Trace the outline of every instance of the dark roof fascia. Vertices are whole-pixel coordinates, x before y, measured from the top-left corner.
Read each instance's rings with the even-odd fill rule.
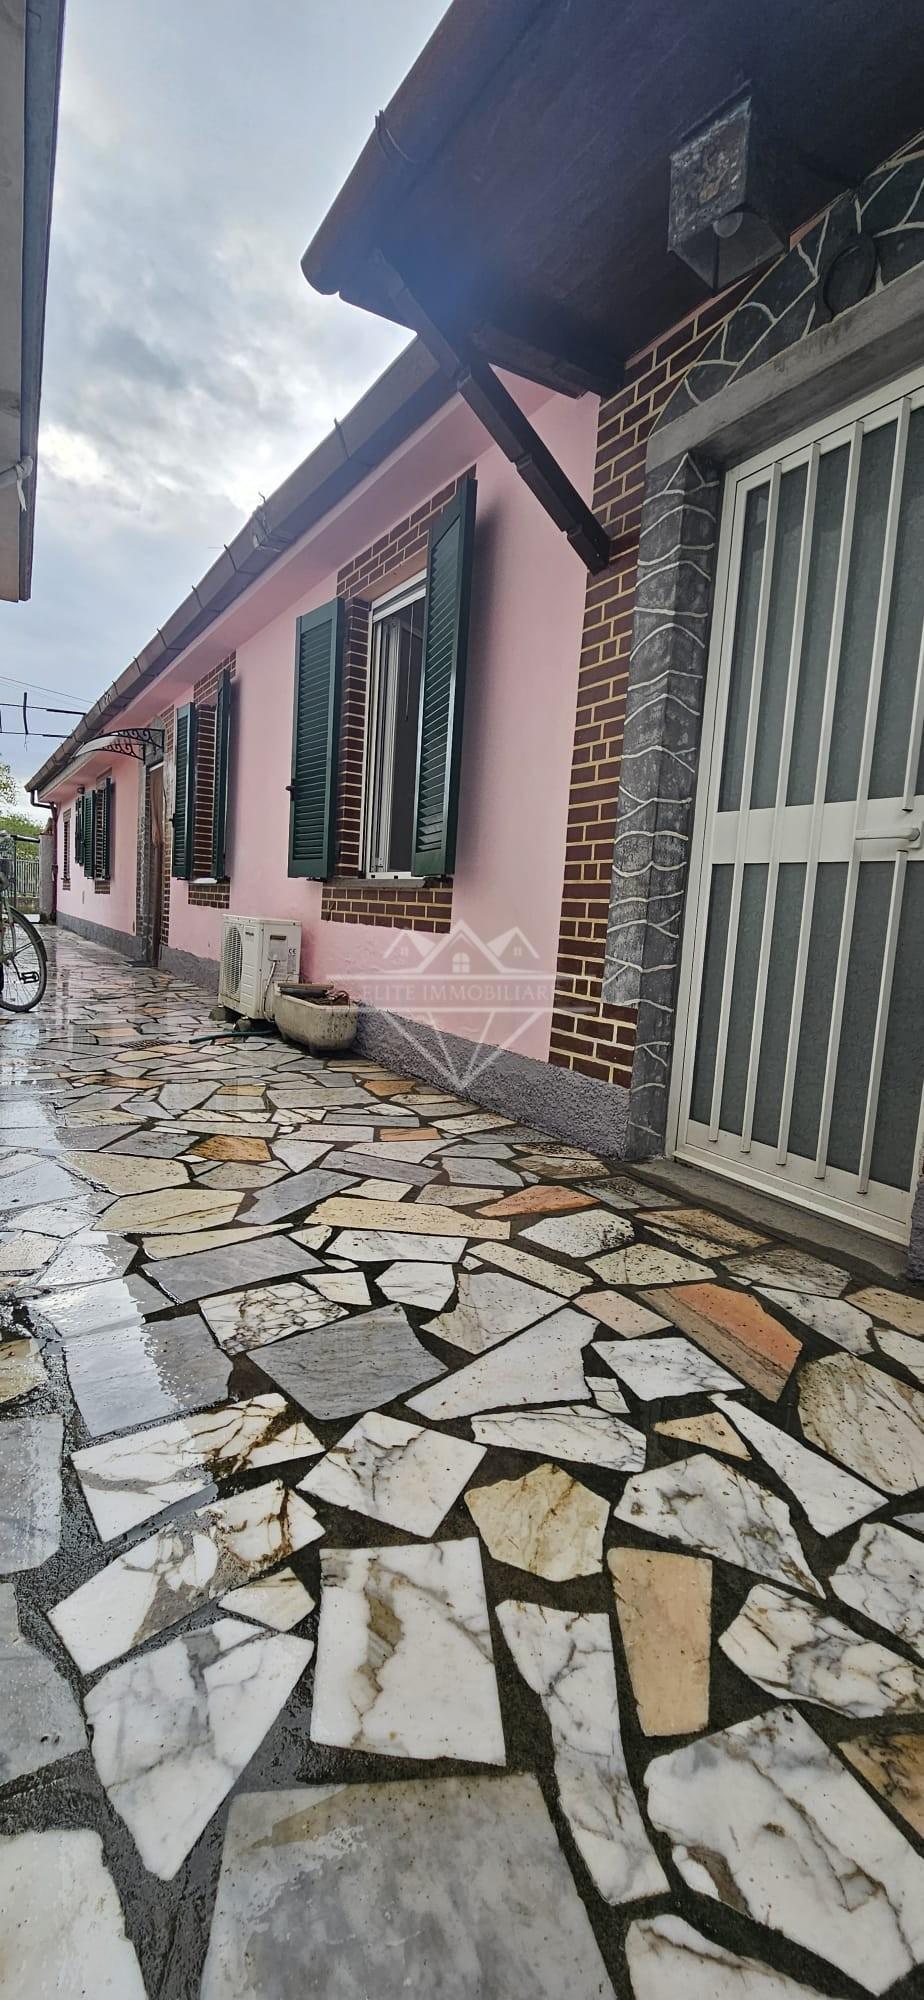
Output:
[[[461,122],[488,82],[549,0],[454,0],[386,108],[378,114],[372,134],[302,257],[302,269],[308,282],[322,294],[341,291],[380,242],[388,211],[396,209],[445,143],[449,130]]]
[[[153,637],[27,783],[33,791],[47,790],[84,742],[155,680],[277,561],[451,398],[454,388],[419,340],[412,341],[350,411],[253,515]]]
[[[52,200],[56,147],[65,0],[42,0],[41,6],[26,6],[25,54],[20,457],[32,459],[33,471],[23,487],[26,505],[20,516],[19,599],[30,598],[37,475],[37,457]]]

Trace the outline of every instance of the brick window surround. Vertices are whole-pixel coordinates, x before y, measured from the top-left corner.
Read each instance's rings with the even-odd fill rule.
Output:
[[[62,869],[61,873],[62,887],[70,889],[71,876],[70,872],[71,850],[71,813],[69,809],[63,813],[62,831]]]
[[[212,855],[212,823],[215,758],[215,705],[220,677],[226,669],[234,680],[236,668],[236,655],[231,653],[195,683],[192,698],[197,710],[196,755],[193,837],[193,873],[188,885],[188,906],[227,910],[230,906],[230,879],[216,881],[211,877]]]
[[[450,931],[452,911],[452,882],[444,879],[425,883],[369,879],[362,874],[362,816],[370,615],[373,602],[426,565],[430,523],[444,510],[469,475],[465,471],[348,563],[337,576],[337,595],[346,601],[338,782],[336,879],[323,886],[322,920],[437,933]]]
[[[602,997],[626,697],[636,591],[637,542],[644,491],[647,440],[660,411],[714,333],[754,282],[748,277],[717,300],[713,299],[627,364],[625,387],[599,407],[593,510],[614,538],[632,535],[636,540],[601,575],[588,577],[579,670],[556,985],[549,1061],[626,1089],[630,1086],[636,1034],[636,1009],[607,1004]]]

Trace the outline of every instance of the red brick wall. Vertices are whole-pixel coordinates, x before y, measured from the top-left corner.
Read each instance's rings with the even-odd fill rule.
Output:
[[[658,414],[716,329],[754,282],[748,279],[720,299],[709,302],[628,364],[625,388],[600,406],[593,506],[613,538],[632,537],[631,545],[600,575],[588,579],[580,663],[554,1010],[549,1061],[610,1083],[629,1086],[635,1040],[635,1011],[604,1004],[602,990],[626,694],[634,612],[638,533],[644,489],[647,440]]]
[[[337,595],[347,600],[341,711],[340,758],[338,778],[337,879],[323,887],[322,919],[433,932],[447,932],[451,927],[452,883],[369,882],[362,877],[362,802],[370,597],[380,596],[393,578],[395,584],[425,566],[430,522],[449,504],[466,474],[438,492],[356,557],[337,574]]]

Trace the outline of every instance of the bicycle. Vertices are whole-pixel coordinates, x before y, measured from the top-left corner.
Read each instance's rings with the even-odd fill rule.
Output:
[[[38,1005],[44,996],[47,984],[47,954],[42,938],[30,921],[13,906],[10,896],[10,864],[7,857],[0,853],[0,1007],[10,1012],[25,1013]]]

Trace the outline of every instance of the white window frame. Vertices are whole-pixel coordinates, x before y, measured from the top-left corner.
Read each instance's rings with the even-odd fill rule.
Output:
[[[373,767],[379,725],[380,675],[376,649],[378,629],[395,613],[426,597],[427,571],[422,571],[371,603],[368,636],[362,803],[362,864],[365,877],[373,881],[417,882],[424,879],[410,871],[399,871],[377,868],[373,864],[372,849],[376,776]],[[394,717],[393,713],[385,718],[390,768],[394,747]]]

